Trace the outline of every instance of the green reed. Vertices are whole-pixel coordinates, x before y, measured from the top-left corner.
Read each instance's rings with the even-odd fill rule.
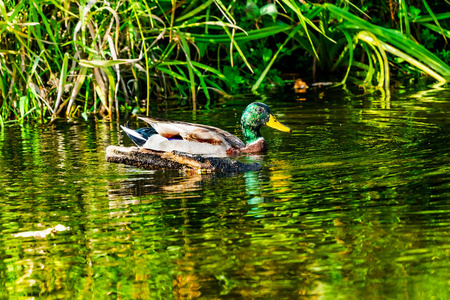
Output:
[[[340,4],[309,4],[304,1],[282,0],[272,3],[226,1],[217,0],[180,2],[176,1],[92,1],[50,0],[8,1],[0,0],[0,127],[9,122],[23,122],[29,119],[39,119],[44,122],[61,117],[84,117],[96,113],[111,119],[126,111],[148,114],[153,98],[188,98],[194,111],[198,106],[199,97],[208,103],[214,94],[223,95],[240,91],[256,91],[284,84],[278,70],[285,65],[295,66],[292,71],[306,77],[316,77],[316,73],[333,71],[342,83],[350,82],[367,87],[389,88],[393,64],[398,69],[431,76],[441,85],[450,79],[450,67],[439,57],[417,42],[413,28],[426,28],[445,41],[450,35],[445,27],[450,19],[450,13],[435,14],[426,1],[417,9],[403,0],[396,2],[399,11],[394,26],[374,24],[370,19],[371,10],[361,11],[359,1],[335,1]],[[394,11],[383,11],[384,15],[394,16]],[[303,62],[296,61],[296,57],[306,57]]]

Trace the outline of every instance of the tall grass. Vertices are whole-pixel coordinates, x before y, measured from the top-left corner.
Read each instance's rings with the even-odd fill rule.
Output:
[[[394,29],[374,24],[370,19],[370,11],[364,12],[358,9],[359,1],[337,1],[340,5],[328,3],[311,5],[304,1],[282,0],[270,3],[211,0],[205,1],[94,1],[50,0],[8,1],[0,0],[0,127],[9,122],[23,122],[31,118],[47,122],[60,117],[87,116],[95,113],[111,119],[126,111],[137,111],[148,114],[152,99],[178,97],[189,99],[192,109],[198,108],[198,94],[208,103],[214,94],[224,95],[237,90],[256,90],[282,83],[278,76],[285,60],[298,71],[299,66],[304,68],[306,75],[317,70],[334,71],[344,84],[349,80],[359,85],[389,88],[392,66],[418,74],[427,74],[443,85],[450,79],[450,67],[438,57],[417,42],[412,28],[427,28],[444,40],[449,37],[449,31],[441,24],[448,24],[450,13],[435,14],[425,0],[422,5],[422,15],[411,17],[411,7],[403,0],[398,1],[398,17]]]

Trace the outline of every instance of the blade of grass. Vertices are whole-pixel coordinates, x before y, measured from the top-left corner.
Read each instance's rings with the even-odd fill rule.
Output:
[[[375,71],[374,65],[371,53],[370,53],[366,43],[362,43],[362,45],[366,53],[369,64],[368,72],[366,78],[364,79],[364,83],[366,84],[370,84],[372,83],[373,75]]]
[[[432,17],[435,24],[439,29],[441,34],[444,38],[446,42],[446,34],[445,36],[444,31],[440,24],[438,20],[429,6],[426,0],[421,1],[423,2],[424,6],[431,17]]]
[[[277,25],[257,30],[248,31],[245,33],[236,33],[233,39],[237,42],[248,42],[254,40],[266,38],[282,32],[289,32],[297,26],[281,25]],[[197,42],[220,43],[226,43],[230,41],[230,35],[228,34],[219,35],[205,34],[185,33],[186,37],[189,37],[193,39]]]
[[[413,56],[418,60],[429,66],[444,77],[450,77],[450,67],[434,54],[429,51],[424,47],[416,43],[397,31],[383,28],[379,26],[370,23],[339,8],[326,2],[323,7],[329,10],[334,14],[343,18],[350,23],[342,24],[342,28],[358,31],[364,30],[377,36],[377,38],[389,43],[411,56]]]
[[[348,51],[349,49],[349,54],[348,67],[345,75],[342,81],[340,82],[344,85],[349,75],[353,60],[353,51],[355,46],[352,39],[349,34],[349,33],[344,30],[345,31],[342,31],[344,35],[347,40],[348,46],[349,44]]]
[[[216,5],[219,9],[224,17],[228,20],[229,23],[235,25],[236,23],[236,22],[232,15],[229,11],[224,5],[221,0],[214,0],[214,1]]]
[[[193,70],[199,79],[200,80],[200,84],[202,88],[203,92],[204,92],[207,99],[209,101],[211,100],[207,86],[203,77],[203,74],[198,70],[194,67]]]
[[[442,27],[439,27],[433,24],[425,23],[421,23],[421,25],[430,29],[431,30],[435,31],[437,33],[442,35],[447,38],[450,38],[450,30],[442,29]]]
[[[188,63],[187,64],[188,72],[190,81],[191,97],[192,97],[193,109],[195,112],[196,108],[196,88],[194,72],[194,68],[192,65],[189,46],[182,32],[177,31],[177,35],[179,36],[181,43],[181,47],[183,51],[185,54],[186,59]]]
[[[358,38],[370,44],[375,44],[379,43],[380,47],[384,50],[393,54],[403,59],[409,63],[415,66],[438,81],[443,84],[448,81],[430,68],[412,57],[388,44],[378,40],[374,42],[374,36],[372,36],[366,32],[363,32],[358,35]]]
[[[164,67],[160,65],[156,67],[156,70],[158,70],[165,73],[174,78],[176,78],[181,81],[188,82],[190,82],[186,77],[179,74],[167,68],[164,68]]]
[[[196,15],[211,5],[214,1],[212,0],[208,0],[208,1],[200,5],[188,13],[180,16],[176,20],[177,23],[187,19],[189,19]]]
[[[254,72],[245,55],[239,46],[234,38],[234,36],[229,32],[228,28],[224,27],[224,31],[228,34],[230,41],[231,39],[230,49],[231,50],[232,48],[231,46],[234,45],[240,56],[251,73],[255,73]],[[232,53],[230,53],[230,57],[232,57]],[[233,62],[231,59],[231,63],[233,66]],[[231,52],[233,51],[229,51]]]
[[[117,94],[119,87],[121,76],[119,65],[116,65],[112,67],[116,74],[116,84],[114,87],[114,100],[116,112],[117,120],[119,117],[119,107]],[[108,42],[110,50],[111,55],[113,59],[117,59],[117,40],[115,45],[110,36],[108,34]],[[110,82],[111,84],[111,80],[110,78]]]
[[[67,52],[64,56],[61,73],[59,82],[58,87],[58,91],[54,109],[55,112],[58,111],[61,100],[62,95],[64,91],[66,83],[68,66],[68,62],[69,56]],[[57,116],[53,116],[53,118],[55,117]]]
[[[334,57],[334,54],[338,53],[339,50],[346,41],[346,45],[340,53],[340,55],[339,55],[330,69],[330,71],[334,71],[340,66],[341,66],[343,60],[346,56],[348,52],[350,47],[354,47],[354,45],[349,43],[347,38],[346,36],[343,38],[338,40],[336,44],[329,50],[330,57]]]
[[[147,53],[147,50],[143,33],[142,27],[140,22],[136,11],[134,6],[133,5],[133,10],[136,21],[138,25],[140,34],[141,34],[141,38],[142,42],[146,65],[146,101],[147,105],[146,110],[146,116],[150,115],[149,114],[150,98],[150,78],[149,61]]]
[[[80,70],[74,85],[66,112],[66,116],[69,116],[71,109],[76,97],[78,94],[86,77],[87,69],[87,67],[82,67]]]
[[[401,30],[403,32],[402,26],[403,22],[405,26],[405,33],[407,37],[409,37],[411,36],[410,32],[410,28],[408,16],[408,7],[405,1],[406,0],[399,0],[400,12],[402,14],[403,18],[400,18]]]
[[[433,21],[436,19],[438,20],[449,19],[450,17],[450,12],[445,12],[447,13],[442,13],[425,16],[420,16],[414,20],[412,21],[416,23],[421,23]]]

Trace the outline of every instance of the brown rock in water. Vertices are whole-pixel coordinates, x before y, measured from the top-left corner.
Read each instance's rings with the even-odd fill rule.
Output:
[[[253,163],[249,164],[226,158],[197,156],[176,152],[162,152],[133,147],[124,147],[111,145],[106,148],[106,161],[125,164],[145,169],[155,170],[168,169],[176,169],[180,170],[187,169],[194,169],[231,172],[238,172],[255,171],[261,169],[261,165],[257,163]]]

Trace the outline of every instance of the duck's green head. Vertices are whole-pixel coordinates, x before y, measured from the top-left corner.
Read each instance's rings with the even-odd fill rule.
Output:
[[[241,118],[241,127],[247,144],[254,142],[262,137],[259,130],[261,126],[266,125],[273,128],[280,130],[280,131],[291,132],[290,128],[287,127],[278,121],[273,115],[267,105],[259,102],[255,102],[248,105],[244,111]]]

